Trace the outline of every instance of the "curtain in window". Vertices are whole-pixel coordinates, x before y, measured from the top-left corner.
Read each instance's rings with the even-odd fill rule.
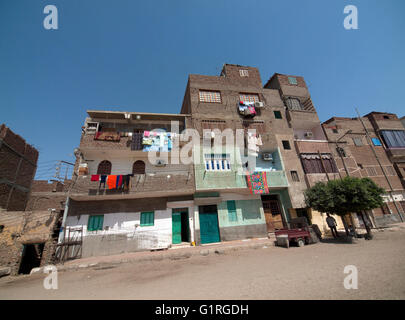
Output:
[[[385,130],[380,132],[386,145],[389,148],[394,147],[392,148],[399,147],[405,147],[405,131],[399,130]]]
[[[326,170],[327,173],[332,173],[337,172],[337,168],[335,163],[330,155],[322,155],[322,163],[319,155],[313,154],[302,154],[301,159],[305,173],[325,173],[325,170]],[[325,169],[324,171],[323,165]]]

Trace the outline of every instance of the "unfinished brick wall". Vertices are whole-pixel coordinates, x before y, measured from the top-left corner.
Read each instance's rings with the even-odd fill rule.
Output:
[[[55,213],[48,211],[4,211],[0,212],[0,225],[5,226],[0,234],[0,267],[10,267],[12,274],[17,274],[20,266],[23,247],[26,244],[35,244],[44,243],[44,249],[42,253],[41,266],[51,263],[54,250],[54,245],[57,239],[53,237],[57,223],[60,218],[60,213]]]
[[[38,151],[30,145],[20,136],[12,132],[9,128],[2,124],[0,127],[0,207],[9,210],[24,210],[28,199],[32,180],[36,171],[36,165],[38,158]]]

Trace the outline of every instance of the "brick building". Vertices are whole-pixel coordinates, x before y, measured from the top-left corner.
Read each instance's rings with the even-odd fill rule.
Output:
[[[256,166],[253,171],[266,175],[268,188],[268,192],[253,195],[244,176],[237,175],[233,172],[240,170],[237,163],[229,172],[221,170],[213,170],[201,156],[201,165],[195,167],[196,192],[216,192],[216,196],[204,204],[210,207],[211,214],[218,215],[218,232],[220,240],[225,240],[242,237],[262,236],[288,225],[292,218],[306,217],[309,222],[318,224],[322,231],[326,231],[327,227],[321,214],[305,207],[303,191],[318,181],[324,181],[337,176],[336,167],[303,77],[274,74],[263,88],[260,72],[257,68],[237,65],[225,64],[219,76],[195,75],[189,76],[181,112],[191,116],[191,126],[199,131],[202,138],[204,130],[223,130],[227,128],[233,131],[243,130],[246,139],[249,129],[255,129],[260,137],[261,143],[255,153]],[[255,115],[241,113],[240,102],[256,103]],[[319,162],[319,153],[326,168],[320,165],[303,167],[302,162]],[[215,150],[207,150],[203,156],[217,157]],[[257,210],[257,219],[246,219],[253,210]],[[245,143],[245,150],[237,150],[243,154],[250,153]],[[204,217],[204,207],[199,208],[200,217]],[[234,215],[235,208],[239,219]]]
[[[36,171],[38,156],[38,151],[30,145],[20,136],[12,132],[13,131],[3,124],[0,127],[0,208],[12,211],[24,210],[29,197],[31,185]]]
[[[187,126],[189,119],[188,115],[172,114],[156,114],[135,112],[89,111],[83,129],[79,147],[76,151],[77,158],[74,175],[68,196],[63,224],[63,234],[60,239],[66,247],[73,243],[72,251],[79,250],[81,256],[103,255],[131,251],[167,248],[173,245],[189,245],[194,242],[193,202],[194,186],[193,164],[176,163],[176,146],[183,143],[179,138],[181,133]],[[75,241],[71,240],[78,237],[82,239],[80,245],[74,245]]]
[[[374,118],[384,117],[384,115],[392,118],[391,122],[396,119],[396,129],[401,124],[398,120],[395,115],[373,112],[361,118],[350,118],[334,117],[326,121],[322,125],[325,133],[327,137],[336,163],[341,177],[348,175],[356,177],[369,177],[388,192],[385,198],[385,203],[383,207],[372,210],[369,214],[372,223],[377,227],[383,226],[391,223],[400,222],[404,214],[404,199],[405,193],[400,177],[394,167],[397,164],[391,162],[390,155],[392,151],[386,147],[382,135],[379,133],[378,128],[373,122]],[[359,226],[362,226],[364,220],[358,219]],[[394,125],[388,124],[389,129],[393,129]],[[353,214],[357,218],[358,214]]]
[[[57,239],[59,218],[63,204],[66,199],[66,193],[62,192],[61,186],[57,187],[45,181],[33,181],[37,167],[38,151],[30,145],[21,137],[10,130],[5,125],[1,125],[0,130],[0,232],[0,268],[4,270],[4,274],[29,273],[32,268],[47,264],[52,261]]]

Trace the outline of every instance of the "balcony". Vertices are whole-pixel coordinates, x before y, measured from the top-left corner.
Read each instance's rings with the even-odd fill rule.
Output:
[[[405,160],[405,147],[401,147],[403,148],[387,148],[386,150],[388,155],[394,162],[397,161],[401,160]]]
[[[289,186],[287,178],[285,171],[268,171],[267,173],[266,171],[268,187],[270,188],[274,188],[287,187]]]
[[[79,176],[73,184],[71,191],[71,198],[75,200],[92,200],[119,199],[146,198],[190,194],[194,194],[194,176],[190,167],[190,171],[185,170],[176,172],[136,174],[130,178],[129,188],[126,191],[124,188],[114,189],[108,189],[107,183],[105,187],[98,181],[91,181],[91,176]]]

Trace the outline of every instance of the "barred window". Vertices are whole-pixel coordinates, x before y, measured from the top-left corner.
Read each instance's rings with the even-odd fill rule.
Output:
[[[292,181],[298,182],[300,181],[299,178],[297,171],[290,171],[292,179]]]
[[[241,93],[240,92],[239,99],[240,97],[240,101],[247,102],[260,102],[258,94]]]
[[[245,70],[241,69],[240,71],[239,69],[240,76],[243,77],[248,77],[248,70]]]
[[[289,98],[285,100],[288,108],[292,110],[301,110],[303,109],[301,103],[299,99],[295,98]]]
[[[226,121],[222,120],[203,120],[202,119],[201,124],[202,129],[209,129],[213,130],[214,129],[225,130],[227,126],[226,125]]]
[[[112,166],[110,161],[104,160],[100,162],[98,166],[97,174],[102,175],[110,175],[111,173],[111,168]]]
[[[228,154],[205,154],[204,156],[204,160],[205,170],[208,171],[229,171],[231,170],[230,163],[230,155]]]
[[[395,176],[396,174],[396,173],[393,167],[391,166],[385,166],[385,168],[387,175],[391,176]]]
[[[199,98],[200,102],[217,103],[221,103],[221,96],[220,92],[216,91],[204,91],[200,90],[199,93]]]
[[[377,176],[377,171],[375,167],[367,167],[366,169],[368,176]]]

